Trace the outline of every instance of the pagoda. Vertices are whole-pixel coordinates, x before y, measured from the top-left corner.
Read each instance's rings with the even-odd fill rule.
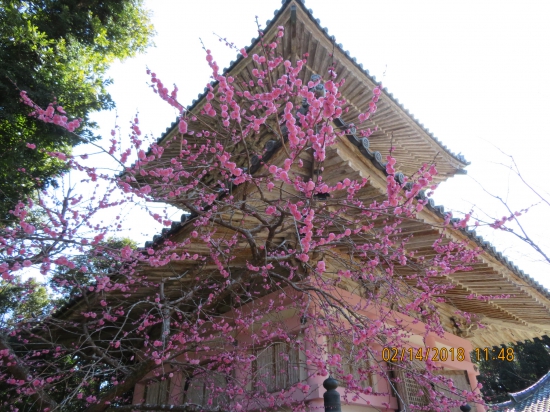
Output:
[[[436,184],[466,172],[467,161],[447,148],[385,89],[381,89],[375,78],[332,37],[300,0],[285,0],[261,34],[245,51],[250,56],[265,53],[265,45],[277,39],[279,32],[285,32],[277,48],[277,54],[294,67],[305,61],[299,75],[303,84],[313,83],[312,93],[324,93],[322,77],[332,72],[345,81],[338,89],[348,108],[334,120],[333,127],[342,131],[335,143],[327,148],[322,162],[310,151],[304,151],[300,158],[303,171],[297,171],[312,180],[319,175],[328,186],[334,186],[346,179],[359,182],[367,178],[369,183],[358,192],[361,198],[382,199],[387,189],[388,167],[386,160],[390,154],[395,160],[395,179],[399,185],[411,178],[426,164],[436,164],[438,172],[433,178]],[[415,348],[464,348],[465,361],[442,361],[438,363],[443,375],[452,378],[457,388],[476,391],[476,368],[469,356],[471,352],[481,356],[511,342],[520,342],[550,334],[550,293],[472,231],[459,225],[441,206],[437,206],[421,192],[416,198],[426,204],[415,219],[400,224],[400,235],[407,238],[407,249],[414,252],[416,258],[429,259],[434,255],[433,245],[438,242],[464,244],[472,250],[480,250],[468,270],[453,271],[439,278],[441,283],[452,285],[437,305],[437,311],[445,331],[443,335],[425,335],[424,323],[402,312],[402,319],[409,324],[409,344]],[[237,167],[255,177],[267,173],[270,166],[283,168],[288,141],[288,128],[262,123],[254,140],[247,143],[246,150],[235,141],[220,140],[225,150],[235,155]],[[173,370],[166,366],[162,371],[148,374],[135,387],[134,404],[163,405],[204,404],[208,396],[208,387],[202,381],[174,373],[172,379],[158,379]],[[374,378],[368,383],[374,392],[387,393],[386,397],[366,395],[357,400],[350,400],[341,410],[409,410],[407,404],[428,405],[420,387],[407,374],[401,374],[392,392],[388,382]],[[172,189],[166,201],[182,209],[182,220],[145,245],[145,249],[157,249],[190,239],[187,247],[202,256],[209,252],[194,240],[195,222],[202,217],[193,207],[195,192],[190,188],[174,195]],[[202,116],[200,122],[188,121],[183,132],[178,118],[157,141],[163,149],[162,159],[178,158],[183,147],[200,147],[205,129],[216,130],[218,119]],[[194,284],[173,275],[194,270],[197,263],[187,260],[139,268],[151,285],[163,284],[165,294],[177,296]],[[322,406],[322,380],[299,368],[285,370],[286,380],[265,383],[273,392],[305,379],[312,390],[296,400],[314,407]],[[258,195],[238,184],[215,185],[222,178],[204,173],[202,183],[217,196],[243,197],[243,207],[262,208]],[[223,72],[224,76],[245,83],[257,81],[255,60],[241,56]],[[216,94],[222,86],[215,81],[185,111],[189,117],[212,109],[221,111],[221,105],[212,101],[210,93]],[[289,360],[298,364],[302,356],[275,342],[269,352],[258,354],[255,369],[270,368],[270,359],[284,352]],[[216,237],[232,236],[227,221],[239,218],[247,231],[255,224],[243,213],[235,212],[230,216],[221,211]],[[289,232],[280,231],[274,235],[255,233],[264,244],[295,245],[298,240]],[[337,286],[349,302],[360,302],[365,292],[351,282]],[[405,287],[415,287],[414,268],[404,265],[396,270]],[[368,110],[374,96],[377,110],[361,127],[369,127],[368,135],[358,130],[357,119]],[[254,252],[249,250],[252,255],[243,254],[234,256],[230,267],[243,271]],[[136,176],[135,185],[149,185],[161,191],[162,181]],[[303,321],[288,313],[286,323],[299,330]],[[339,268],[337,258],[325,257],[324,264],[335,271]],[[149,296],[156,287],[142,288],[131,299]],[[457,313],[471,313],[477,320],[467,324]],[[233,313],[235,302],[225,302],[224,314]],[[160,161],[152,160],[143,170],[159,168]],[[307,112],[308,106],[304,99],[301,109],[297,100],[295,118],[300,110]],[[314,201],[329,203],[330,196],[319,196]],[[217,270],[214,263],[208,262],[203,269]],[[343,246],[338,251],[343,260],[348,250]],[[275,69],[276,77],[283,75],[284,66]],[[505,299],[490,298],[504,295]]]

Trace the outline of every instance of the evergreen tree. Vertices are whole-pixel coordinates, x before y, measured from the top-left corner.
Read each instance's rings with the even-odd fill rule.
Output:
[[[479,382],[483,384],[482,392],[486,401],[490,403],[502,402],[509,399],[507,394],[520,391],[530,386],[535,383],[543,376],[550,371],[550,339],[547,335],[540,340],[536,340],[533,342],[526,341],[526,342],[509,345],[514,351],[514,361],[510,362],[497,359],[483,359],[483,357],[477,362],[480,370]],[[476,356],[472,354],[472,359],[476,360]]]
[[[64,163],[48,156],[46,152],[65,151],[85,140],[92,140],[94,124],[89,121],[89,114],[94,111],[114,108],[114,104],[106,90],[110,80],[105,75],[110,64],[116,59],[123,59],[143,51],[149,44],[153,31],[147,12],[143,9],[141,0],[90,0],[86,1],[64,0],[0,0],[0,145],[0,219],[9,219],[9,212],[17,201],[32,194],[35,189],[39,189],[55,182],[55,177],[64,170]],[[61,131],[53,124],[47,124],[29,116],[29,107],[20,102],[19,94],[22,89],[38,104],[45,106],[56,99],[71,116],[83,119],[79,137],[67,130]],[[34,144],[42,150],[30,150],[26,144]]]

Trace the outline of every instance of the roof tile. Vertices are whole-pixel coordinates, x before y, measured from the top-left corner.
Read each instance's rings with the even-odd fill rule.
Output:
[[[509,393],[511,400],[501,403],[489,405],[489,410],[493,412],[550,412],[550,372],[549,372],[537,382],[531,386],[522,391],[514,393]]]

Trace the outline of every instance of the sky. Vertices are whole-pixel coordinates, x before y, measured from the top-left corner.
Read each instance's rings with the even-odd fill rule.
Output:
[[[547,22],[550,11],[550,1],[459,1],[337,0],[307,0],[306,5],[343,47],[378,79],[426,127],[455,153],[462,153],[471,164],[467,169],[468,175],[453,177],[436,191],[435,201],[456,213],[473,210],[480,217],[500,217],[507,213],[500,202],[486,192],[499,196],[515,211],[531,207],[523,217],[522,224],[530,238],[550,251],[550,242],[545,235],[550,229],[550,207],[522,184],[509,169],[511,155],[530,186],[546,200],[550,200],[550,188],[546,177],[550,175],[550,26]],[[198,2],[183,0],[145,1],[156,30],[155,45],[146,54],[114,64],[108,73],[114,84],[109,89],[118,110],[94,115],[102,135],[107,136],[116,123],[124,129],[138,112],[142,130],[156,139],[175,119],[177,114],[153,94],[147,84],[146,66],[152,69],[166,85],[178,84],[180,101],[189,104],[204,88],[209,79],[209,72],[201,42],[210,49],[221,67],[227,67],[237,54],[219,42],[219,37],[226,38],[240,48],[248,45],[257,34],[256,15],[262,28],[281,6],[280,0],[240,1],[202,0]],[[479,232],[533,278],[550,288],[549,266],[521,242],[492,229],[480,228]],[[160,228],[145,225],[137,233],[139,240],[150,239]]]

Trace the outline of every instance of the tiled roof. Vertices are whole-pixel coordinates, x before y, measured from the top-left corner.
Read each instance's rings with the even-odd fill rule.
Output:
[[[477,234],[471,229],[457,228],[461,231],[491,255],[546,298],[550,299],[550,291],[519,268],[492,245]],[[357,137],[353,132],[346,136],[351,142],[359,148],[361,153],[385,174],[386,165],[380,152],[369,150],[369,139]],[[464,164],[470,164],[460,155],[454,154],[445,146],[427,129],[390,93],[384,88],[385,94],[391,99],[439,145],[448,153]],[[156,235],[151,242],[146,242],[146,247],[150,247],[175,233],[189,220],[190,215],[183,214],[181,222],[173,222],[171,229],[164,229],[161,235]],[[305,0],[296,0],[307,13],[310,19],[315,22],[320,29],[330,39],[328,29],[322,27],[319,19],[314,18],[312,10],[305,7]],[[432,211],[444,219],[449,212],[442,206],[434,204],[433,199],[429,199],[427,207]],[[370,75],[356,59],[350,56],[349,51],[343,49],[341,44],[335,45],[358,67],[370,78],[376,83],[376,78]],[[282,0],[282,7],[275,11],[273,20],[267,21],[265,31],[268,31],[291,0]],[[177,128],[178,118],[166,130],[158,140],[159,144]],[[192,110],[201,100],[205,99],[207,88],[204,92],[198,96],[186,110]],[[236,61],[232,61],[229,67],[224,69],[224,73],[230,72],[243,58],[240,54]],[[264,160],[272,155],[279,146],[271,146],[264,155]],[[259,36],[251,40],[251,44],[246,48],[249,52],[259,40]],[[344,126],[344,122],[337,118],[335,123],[340,126]],[[399,172],[396,177],[399,182],[402,176]],[[213,82],[214,87],[217,82]]]
[[[508,394],[512,399],[506,402],[490,405],[489,404],[490,411],[495,412],[550,412],[550,372],[549,372],[537,382],[530,387],[522,391]]]
[[[494,257],[545,297],[550,299],[550,291],[519,268],[510,260],[495,248],[490,242],[486,241],[480,236],[476,234],[475,230],[467,228],[457,228],[475,242],[482,248]],[[387,175],[386,170],[386,165],[380,152],[369,150],[369,138],[360,138],[352,132],[346,136],[351,142],[359,148],[364,157],[370,160],[374,165],[377,168]],[[161,235],[156,235],[152,242],[147,242],[145,247],[149,247],[174,233],[189,219],[189,215],[183,214],[181,222],[173,222],[171,229],[164,229]],[[442,205],[435,205],[432,198],[428,199],[427,207],[433,212],[444,220],[448,213]],[[281,145],[276,143],[269,146],[263,156],[264,161],[268,160]],[[396,173],[396,180],[402,184],[404,176],[400,173]],[[335,119],[336,126],[345,127],[344,122],[339,119]],[[259,167],[259,164],[254,166],[250,172],[253,174]],[[460,219],[453,219],[450,223],[456,223]],[[420,193],[419,197],[424,198],[424,193]]]
[[[447,153],[460,162],[465,165],[471,164],[466,160],[462,154],[457,154],[445,145],[408,110],[404,106],[397,98],[384,87],[383,92],[388,97],[408,116],[440,147]],[[363,68],[363,64],[357,62],[356,58],[351,56],[348,50],[344,50],[343,45],[340,43],[334,45],[357,67],[362,71],[364,75],[370,79],[375,83],[378,83],[376,77],[370,74],[368,70]],[[305,8],[305,0],[296,0],[302,7],[308,16],[329,39],[332,38],[326,27],[322,27],[319,19],[314,17],[312,9]],[[282,6],[279,10],[275,10],[273,19],[266,22],[265,32],[266,33],[291,0],[282,0]],[[175,130],[179,121],[179,116],[166,130],[158,139],[158,143],[162,142],[165,138],[169,136],[173,130]],[[198,103],[205,99],[209,89],[205,88],[203,93],[201,93],[193,100],[191,105],[187,107],[188,111],[192,110]],[[243,55],[239,55],[236,61],[231,61],[229,67],[222,70],[224,74],[233,70],[239,62],[243,59]],[[251,44],[245,49],[248,51],[252,50],[255,45],[259,42],[259,37],[251,38]],[[217,82],[210,83],[215,86]]]
[[[476,234],[475,230],[467,228],[457,228],[471,239],[475,241],[478,245],[507,267],[541,294],[550,299],[550,291],[519,268],[511,261],[494,247],[490,242],[486,241],[480,236]],[[385,162],[383,162],[382,155],[378,152],[374,152],[369,149],[369,142],[368,138],[359,138],[353,132],[346,136],[351,142],[359,148],[364,157],[368,159],[380,170],[387,175]],[[427,207],[439,216],[444,219],[449,212],[446,212],[444,206],[435,204],[433,199],[428,199]],[[402,184],[404,176],[398,172],[395,177],[398,182]],[[335,123],[339,126],[344,126],[340,119],[336,119]],[[457,223],[460,219],[454,218],[450,223]],[[424,192],[420,192],[419,198],[425,198]],[[550,412],[550,408],[549,410],[545,412]]]

